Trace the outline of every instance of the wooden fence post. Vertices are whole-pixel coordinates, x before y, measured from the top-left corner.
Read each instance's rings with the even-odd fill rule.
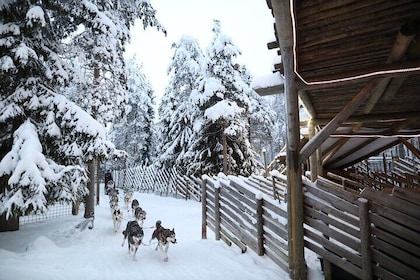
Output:
[[[207,210],[206,212],[207,204],[207,181],[204,177],[202,180],[201,186],[202,192],[202,196],[201,200],[202,204],[202,239],[207,239]]]
[[[261,193],[258,193],[256,197],[257,217],[257,252],[259,256],[263,256],[265,252],[264,253],[264,249],[263,222],[263,201]]]
[[[215,238],[216,240],[220,240],[221,236],[220,217],[220,187],[221,189],[220,183],[215,189],[215,199],[214,203],[215,207]]]
[[[370,246],[371,246],[370,239],[370,228],[369,213],[368,200],[364,198],[358,198],[359,209],[360,229],[361,248],[362,264],[362,279],[367,280],[373,279],[372,278],[373,273],[372,268],[372,258]]]

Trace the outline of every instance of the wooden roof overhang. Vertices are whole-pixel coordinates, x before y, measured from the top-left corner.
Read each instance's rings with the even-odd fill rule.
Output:
[[[275,33],[277,41],[268,43],[268,48],[278,48],[283,61],[290,59],[294,60],[294,73],[284,73],[283,64],[275,64],[275,70],[285,75],[295,76],[295,87],[300,98],[311,117],[311,124],[317,132],[300,150],[300,158],[305,161],[316,149],[321,148],[324,169],[339,169],[344,168],[385,150],[412,137],[419,137],[420,131],[420,0],[387,1],[381,0],[337,0],[333,1],[317,0],[292,1],[286,0],[266,0],[275,20]]]

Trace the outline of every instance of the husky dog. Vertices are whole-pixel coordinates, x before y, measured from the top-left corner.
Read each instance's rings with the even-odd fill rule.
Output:
[[[156,229],[156,230],[153,234],[158,241],[158,246],[154,249],[156,250],[160,249],[164,256],[164,261],[167,262],[168,260],[168,254],[167,254],[169,247],[170,243],[176,244],[174,243],[178,242],[176,241],[176,237],[175,230],[173,229],[171,230],[161,227]]]
[[[136,260],[135,257],[139,246],[141,245],[144,234],[143,230],[136,221],[129,221],[126,226],[126,230],[123,231],[124,239],[123,238],[122,246],[124,246],[125,240],[128,239],[128,251],[130,255],[132,251],[133,253],[133,260]]]
[[[117,232],[119,230],[123,217],[123,213],[119,210],[121,209],[114,209],[113,213],[112,214],[113,224],[114,228],[114,232]]]
[[[113,201],[118,203],[119,200],[118,195],[117,193],[113,193],[109,195],[110,202],[111,201]]]
[[[129,206],[133,198],[133,191],[131,190],[125,190],[124,193],[124,200],[126,209],[129,210]]]
[[[147,214],[145,210],[144,210],[140,207],[138,206],[135,210],[134,215],[136,220],[142,228],[145,218],[146,220],[146,214]]]
[[[118,202],[116,202],[112,200],[110,200],[109,205],[110,203],[110,207],[111,215],[113,215],[114,211],[118,209]]]
[[[133,215],[135,212],[135,210],[138,206],[139,208],[139,203],[137,199],[133,199],[132,202],[131,206]]]

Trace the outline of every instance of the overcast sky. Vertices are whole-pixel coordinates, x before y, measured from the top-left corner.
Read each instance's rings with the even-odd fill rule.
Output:
[[[171,44],[178,41],[182,35],[188,35],[197,39],[203,51],[205,51],[212,38],[213,18],[221,21],[222,32],[231,37],[234,43],[242,52],[239,62],[246,65],[254,77],[263,76],[271,73],[276,55],[276,50],[267,50],[267,42],[274,40],[273,18],[265,0],[151,0],[152,5],[157,11],[157,17],[167,30],[167,36],[153,28],[148,28],[145,32],[140,24],[136,25],[132,30],[132,40],[127,49],[126,56],[130,57],[135,53],[139,62],[143,64],[143,71],[152,84],[158,102],[167,84],[167,76],[166,72],[172,53]]]

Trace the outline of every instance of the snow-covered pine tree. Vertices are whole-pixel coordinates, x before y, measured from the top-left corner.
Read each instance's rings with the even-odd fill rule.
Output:
[[[275,113],[275,124],[273,127],[273,144],[269,153],[269,159],[273,160],[280,152],[286,144],[286,137],[287,133],[286,124],[286,113],[285,115],[286,109],[285,98],[284,94],[280,94],[273,96],[270,100],[270,106]]]
[[[248,116],[250,103],[249,96],[250,86],[243,78],[234,60],[240,53],[239,49],[234,45],[229,37],[220,31],[220,21],[215,21],[213,29],[214,37],[206,52],[206,71],[197,81],[196,89],[192,91],[191,96],[192,102],[197,108],[193,117],[194,121],[194,135],[188,154],[192,162],[188,165],[188,173],[197,175],[206,174],[216,174],[223,171],[231,174],[250,175],[258,165],[255,155],[251,148],[249,140],[249,127]]]
[[[72,53],[76,54],[80,64],[83,68],[84,72],[80,81],[80,88],[81,96],[74,96],[75,100],[96,119],[104,125],[116,119],[122,119],[127,102],[126,71],[123,56],[125,45],[130,41],[130,27],[138,19],[142,20],[144,28],[151,26],[155,26],[165,32],[163,28],[155,17],[155,11],[148,0],[121,0],[117,1],[97,0],[90,1],[81,1],[76,5],[70,7],[70,11],[76,22],[80,22],[79,32],[70,42]],[[99,172],[94,168],[99,165],[89,162],[90,181],[89,185],[90,195],[86,200],[85,218],[93,217],[94,205],[93,206],[94,174]]]
[[[88,179],[84,163],[93,157],[109,155],[114,148],[112,143],[106,141],[104,128],[82,109],[59,93],[59,89],[69,81],[72,73],[69,66],[61,57],[64,52],[61,43],[65,36],[76,30],[76,25],[68,11],[67,1],[15,1],[0,4],[0,89],[0,209],[2,224],[7,219],[35,211],[43,211],[52,203],[64,200],[73,201],[87,193],[86,184]]]
[[[158,133],[160,139],[158,149],[159,153],[157,159],[157,164],[169,168],[176,167],[182,170],[186,170],[185,154],[187,151],[192,132],[191,105],[189,97],[194,87],[196,79],[202,74],[203,68],[203,54],[195,38],[188,36],[182,36],[178,42],[171,45],[174,51],[171,62],[168,67],[169,82],[164,94],[158,110],[160,118]]]
[[[260,161],[263,162],[262,150],[265,149],[272,158],[271,150],[273,139],[274,132],[273,129],[275,122],[275,112],[270,106],[269,99],[265,99],[260,96],[253,90],[248,92],[250,101],[249,112],[249,121],[250,129],[249,134],[251,145],[253,150],[257,152],[261,155]],[[238,69],[242,75],[243,79],[251,88],[252,76],[244,65],[240,65]]]
[[[127,113],[122,123],[119,119],[114,120],[110,134],[112,140],[116,145],[117,148],[125,150],[128,155],[126,163],[129,166],[142,165],[146,165],[151,162],[153,141],[152,140],[155,110],[155,102],[153,90],[150,83],[142,71],[142,67],[137,64],[135,56],[127,60],[128,77],[127,82],[128,89],[127,98],[128,96]]]

